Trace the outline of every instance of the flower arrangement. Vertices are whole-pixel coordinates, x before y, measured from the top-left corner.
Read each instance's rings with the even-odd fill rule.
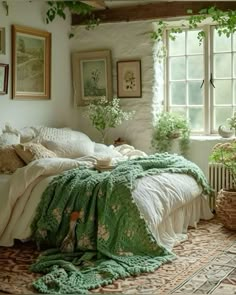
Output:
[[[230,128],[231,129],[235,129],[236,131],[236,111],[233,116],[230,118],[229,118],[226,120]]]
[[[120,106],[120,101],[119,99],[115,97],[110,101],[109,102],[104,98],[97,99],[92,101],[89,105],[88,107],[88,111],[86,115],[91,121],[93,126],[100,132],[102,138],[102,142],[104,143],[107,132],[110,128],[114,128],[122,124],[123,121],[132,119],[136,111],[132,111],[128,112],[122,110]]]
[[[232,177],[233,187],[231,188],[227,188],[230,189],[236,190],[236,141],[232,141],[232,142],[223,143],[219,143],[215,145],[210,156],[210,161],[213,163],[219,163],[221,164],[230,171]]]
[[[179,138],[179,142],[181,154],[186,156],[189,146],[190,128],[188,120],[181,116],[173,113],[166,112],[162,112],[158,117],[153,129],[152,142],[152,147],[158,152],[170,152],[173,141],[175,138]]]

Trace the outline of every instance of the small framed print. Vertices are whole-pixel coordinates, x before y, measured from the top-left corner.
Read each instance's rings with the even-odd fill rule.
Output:
[[[141,71],[141,60],[130,60],[128,61],[118,61],[117,64],[117,96],[120,98],[140,98],[142,95]]]
[[[76,52],[72,54],[73,79],[74,95],[74,101],[76,106],[86,106],[92,101],[103,97],[109,100],[112,98],[112,81],[111,58],[111,54],[110,50],[97,50],[99,51],[94,51]]]
[[[8,81],[9,65],[7,64],[0,64],[0,95],[3,95],[8,93]]]

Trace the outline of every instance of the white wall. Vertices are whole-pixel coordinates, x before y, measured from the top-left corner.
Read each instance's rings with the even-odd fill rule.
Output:
[[[152,131],[153,109],[158,111],[160,107],[156,101],[162,99],[162,87],[153,84],[154,73],[153,64],[152,42],[150,36],[152,29],[152,21],[142,22],[104,24],[100,25],[94,30],[87,31],[84,27],[76,27],[75,32],[75,37],[69,40],[68,35],[70,29],[70,16],[65,20],[57,19],[51,24],[46,25],[44,21],[45,9],[45,2],[37,1],[32,2],[15,0],[9,2],[9,16],[5,15],[5,11],[1,6],[0,13],[0,26],[6,28],[6,55],[0,55],[0,63],[10,63],[9,94],[0,96],[0,128],[8,121],[17,128],[30,125],[67,126],[82,130],[94,140],[99,141],[99,134],[83,116],[87,107],[74,108],[73,101],[71,63],[71,52],[87,50],[110,49],[112,53],[113,79],[114,96],[117,92],[116,62],[120,60],[141,59],[142,67],[142,98],[121,99],[121,104],[124,109],[136,111],[134,119],[124,123],[109,134],[110,143],[118,137],[122,137],[137,148],[149,152]],[[12,24],[27,26],[52,32],[52,56],[51,87],[52,91],[51,100],[28,100],[11,100],[11,28]],[[207,166],[209,154],[213,145],[221,139],[215,138],[210,141],[192,139],[189,158],[199,165],[207,175]],[[162,76],[161,67],[155,71],[156,76]],[[152,101],[155,95],[155,103]]]
[[[6,31],[6,55],[0,55],[0,63],[6,63],[10,65],[8,95],[0,95],[0,126],[2,127],[7,121],[16,127],[30,126],[31,124],[38,125],[62,126],[70,124],[70,116],[73,106],[72,100],[71,75],[71,69],[70,52],[68,34],[70,30],[70,17],[65,21],[61,19],[56,20],[51,24],[47,25],[44,21],[46,2],[42,1],[21,1],[17,0],[13,1],[9,1],[9,13],[8,17],[0,2],[0,27],[5,27]],[[52,47],[51,94],[51,100],[11,100],[11,76],[12,72],[11,61],[11,24],[27,26],[51,32],[52,34]]]
[[[141,59],[142,73],[142,98],[121,98],[121,106],[126,110],[135,110],[136,112],[134,119],[129,121],[124,122],[121,126],[110,132],[109,137],[110,144],[115,138],[122,137],[137,148],[145,151],[149,151],[150,145],[150,141],[152,130],[152,101],[153,95],[152,91],[153,83],[153,64],[152,49],[153,45],[150,36],[152,29],[152,22],[133,22],[131,23],[124,23],[102,24],[93,30],[88,31],[83,27],[77,27],[75,36],[71,41],[71,51],[74,52],[88,50],[110,49],[112,53],[113,81],[114,97],[117,93],[117,84],[116,62],[120,60],[128,60]],[[86,107],[79,107],[78,111],[74,110],[73,119],[73,126],[79,126],[80,129],[85,131],[94,139],[99,139],[99,134],[83,116],[83,114],[86,110]]]

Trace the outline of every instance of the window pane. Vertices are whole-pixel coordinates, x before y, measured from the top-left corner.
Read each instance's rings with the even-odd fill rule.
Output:
[[[191,79],[202,79],[203,77],[203,57],[201,56],[192,56],[187,58],[188,66],[188,78]]]
[[[175,58],[170,58],[170,76],[171,80],[181,80],[185,79],[185,57],[177,57]]]
[[[176,34],[175,35],[175,40],[173,40],[173,41],[169,39],[169,54],[170,56],[177,55],[184,55],[185,53],[185,32],[180,33]]]
[[[202,53],[203,51],[203,43],[200,45],[197,37],[199,32],[201,32],[198,30],[196,31],[188,31],[187,34],[187,54],[195,54]]]
[[[215,29],[214,30],[214,52],[231,51],[231,38],[228,38],[224,35],[219,36]]]
[[[170,95],[171,101],[171,105],[185,105],[186,103],[186,86],[185,82],[172,82],[171,84],[170,91],[171,91]]]
[[[182,116],[186,117],[187,113],[186,115],[186,108],[181,107],[183,108],[173,107],[170,109],[171,114],[172,113],[175,113]]]
[[[232,95],[231,84],[232,83],[231,80],[215,80],[214,83],[215,87],[213,91],[214,99],[214,104],[218,105],[223,104],[232,104],[232,99],[233,99]]]
[[[233,51],[236,51],[236,33],[234,33],[233,36]]]
[[[234,92],[234,96],[233,94],[234,97],[233,102],[235,106],[236,104],[236,80],[234,80],[233,83],[234,87],[233,85],[234,88],[233,90]]]
[[[213,129],[218,130],[219,125],[225,125],[226,123],[226,119],[232,116],[233,115],[232,108],[233,107],[222,107],[218,108],[215,108],[214,125]]]
[[[202,81],[199,81],[195,82],[188,82],[188,90],[189,104],[192,105],[202,105],[203,103],[203,89],[205,88],[200,88],[202,83]]]
[[[203,128],[203,108],[189,108],[189,119],[191,124],[191,128],[194,130],[199,131],[203,130],[204,126]]]
[[[233,56],[233,77],[236,78],[236,53],[234,53]]]
[[[232,61],[231,54],[215,54],[214,57],[214,76],[217,78],[224,78],[231,77],[231,65]]]

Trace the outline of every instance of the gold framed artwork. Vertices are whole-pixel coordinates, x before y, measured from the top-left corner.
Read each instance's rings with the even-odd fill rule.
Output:
[[[0,54],[5,54],[5,28],[0,28]]]
[[[84,106],[88,105],[91,101],[104,97],[109,101],[112,97],[112,81],[111,58],[111,54],[110,50],[99,50],[97,51],[90,51],[76,52],[72,54],[72,63],[73,79],[74,97],[74,101],[76,106]]]
[[[141,67],[141,60],[128,60],[126,61],[118,61],[117,64],[117,96],[120,98],[138,98],[142,96]]]
[[[8,93],[8,80],[9,66],[8,64],[4,64],[0,63],[0,95],[3,95]]]
[[[51,67],[51,33],[44,31],[22,26],[13,25],[12,28],[12,99],[50,99],[50,89],[51,79],[50,75]]]

